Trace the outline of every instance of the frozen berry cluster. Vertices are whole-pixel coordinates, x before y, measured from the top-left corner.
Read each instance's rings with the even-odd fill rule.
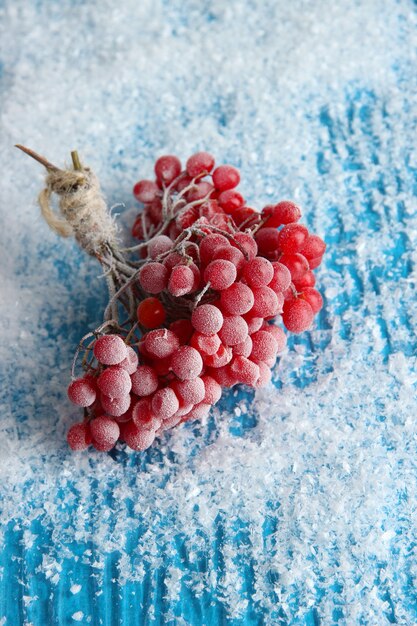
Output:
[[[132,249],[140,253],[135,272],[128,280],[131,313],[134,301],[134,312],[120,325],[107,324],[103,330],[95,333],[83,360],[85,375],[72,381],[68,390],[70,400],[85,409],[85,420],[70,427],[67,439],[72,449],[81,450],[92,444],[97,450],[108,451],[120,440],[135,450],[145,450],[165,430],[184,422],[204,417],[221,396],[222,388],[242,384],[257,388],[268,384],[278,354],[286,347],[286,333],[275,322],[281,320],[288,332],[299,333],[310,328],[323,303],[320,293],[316,290],[313,270],[321,264],[325,243],[299,222],[301,210],[290,200],[267,206],[259,213],[246,205],[245,199],[236,188],[241,180],[238,170],[230,165],[215,166],[214,158],[204,151],[189,157],[184,170],[176,156],[162,156],[155,163],[155,180],[141,180],[134,186],[134,196],[144,205],[133,226],[133,236],[141,242]],[[119,290],[126,297],[126,288]]]

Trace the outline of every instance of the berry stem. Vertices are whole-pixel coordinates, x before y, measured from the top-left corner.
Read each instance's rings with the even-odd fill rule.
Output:
[[[20,144],[15,144],[16,149],[17,148],[35,160],[43,165],[47,170],[58,171],[61,169],[54,165],[45,158],[34,151]]]
[[[78,171],[82,171],[83,168],[82,167],[79,157],[78,153],[75,149],[74,151],[71,151],[71,156],[73,164],[74,170]]]

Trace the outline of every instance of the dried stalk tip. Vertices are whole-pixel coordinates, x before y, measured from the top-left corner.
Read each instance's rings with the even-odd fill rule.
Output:
[[[82,167],[79,157],[78,153],[76,150],[71,152],[71,156],[73,164],[74,170],[78,171],[82,171],[83,168]]]
[[[47,170],[54,171],[59,171],[58,167],[54,165],[45,158],[34,151],[20,144],[15,144],[16,149],[17,148],[29,156],[43,165]]]

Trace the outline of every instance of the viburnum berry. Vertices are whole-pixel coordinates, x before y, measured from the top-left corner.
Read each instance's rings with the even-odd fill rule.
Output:
[[[168,287],[169,292],[174,296],[179,297],[189,293],[193,290],[194,282],[194,275],[190,267],[183,265],[178,265],[173,267],[169,278]]]
[[[264,321],[264,317],[254,317],[251,312],[250,312],[242,316],[248,324],[248,330],[249,334],[251,334],[256,331],[260,329]]]
[[[132,421],[121,425],[121,435],[126,444],[132,449],[138,451],[142,451],[148,449],[152,444],[155,438],[155,431],[138,426]]]
[[[226,245],[217,247],[213,254],[213,261],[218,259],[226,260],[234,264],[236,268],[238,276],[245,264],[245,259],[243,253],[237,248],[228,244]]]
[[[250,356],[251,360],[260,361],[264,361],[270,358],[275,358],[278,351],[278,345],[275,339],[272,334],[264,330],[260,330],[255,333],[251,336],[253,344],[252,352]]]
[[[182,404],[186,404],[195,405],[204,400],[205,394],[205,389],[204,382],[199,376],[192,379],[181,381],[176,381],[172,383],[173,388],[177,396]]]
[[[94,419],[90,422],[90,428],[93,446],[100,451],[109,451],[114,447],[119,437],[120,429],[116,421],[106,416],[101,416]]]
[[[234,346],[245,341],[248,335],[248,326],[244,318],[236,315],[237,316],[225,316],[222,327],[220,330],[218,335],[223,344],[227,346]]]
[[[300,251],[308,260],[317,258],[322,257],[325,251],[326,247],[325,242],[318,236],[313,234],[308,236],[303,245]]]
[[[159,383],[156,371],[151,367],[147,365],[140,365],[137,369],[131,376],[132,388],[132,392],[138,396],[149,396],[157,390]]]
[[[218,334],[209,335],[205,335],[196,331],[193,334],[190,341],[191,346],[195,348],[199,353],[208,355],[215,354],[219,348],[221,344]]]
[[[250,311],[251,314],[255,317],[260,317],[265,318],[275,316],[279,311],[279,303],[277,295],[274,291],[267,286],[263,286],[259,287],[254,287],[252,290],[254,297],[254,304]]]
[[[316,281],[315,276],[311,270],[308,270],[300,279],[296,280],[293,281],[295,287],[297,291],[301,291],[306,288],[310,288],[315,286]],[[291,282],[291,277],[290,280]]]
[[[219,331],[223,323],[223,316],[218,307],[210,304],[204,304],[195,308],[190,319],[195,330],[204,335],[214,335]]]
[[[174,374],[181,380],[186,380],[193,379],[200,375],[203,368],[203,363],[201,355],[196,349],[191,346],[180,346],[173,354],[171,360],[171,368]]]
[[[256,233],[255,238],[258,248],[260,256],[261,255],[272,261],[278,260],[280,252],[279,245],[279,232],[274,228],[266,227],[262,228]]]
[[[279,262],[272,262],[273,276],[271,280],[267,285],[276,292],[285,292],[290,285],[291,281],[291,275],[289,270],[286,266]]]
[[[210,173],[214,167],[215,161],[214,157],[210,154],[206,152],[198,152],[191,156],[187,161],[186,166],[186,170],[190,178],[194,178],[203,174]]]
[[[132,385],[130,376],[125,369],[119,366],[110,366],[101,373],[97,380],[97,385],[103,394],[112,398],[120,398],[129,394]]]
[[[95,341],[93,351],[97,360],[104,365],[116,365],[122,362],[128,355],[127,346],[120,336],[113,334],[105,335],[100,337]]]
[[[199,420],[203,419],[208,416],[211,406],[209,403],[201,402],[193,407],[190,412],[183,416],[183,421]]]
[[[213,183],[217,190],[223,191],[235,188],[239,184],[240,180],[240,176],[239,172],[235,167],[228,165],[222,165],[215,169],[212,175]]]
[[[249,359],[243,356],[235,356],[230,365],[231,372],[236,378],[238,382],[251,386],[255,386],[256,383],[259,378],[260,374],[260,370],[258,365]]]
[[[298,295],[303,299],[310,304],[314,314],[318,313],[321,309],[323,305],[323,299],[320,293],[316,289],[310,288],[306,288]]]
[[[202,264],[206,264],[210,262],[217,247],[230,245],[229,241],[224,235],[218,234],[211,234],[204,237],[201,242],[199,249],[200,259]]]
[[[285,348],[287,343],[287,339],[285,334],[283,330],[278,326],[271,324],[267,323],[261,328],[272,335],[276,341],[278,346],[277,353],[282,352]]]
[[[240,193],[233,189],[229,189],[221,192],[218,198],[218,201],[220,205],[227,214],[233,214],[238,209],[244,206],[245,200]]]
[[[180,344],[184,344],[188,343],[192,336],[194,331],[191,320],[187,319],[178,319],[170,324],[169,329],[176,334],[179,340]]]
[[[221,396],[221,387],[214,378],[208,375],[205,375],[201,377],[203,381],[205,389],[205,395],[203,400],[205,404],[213,405],[217,403]]]
[[[254,304],[254,295],[252,290],[248,286],[241,282],[236,282],[227,289],[223,290],[221,293],[221,297],[220,301],[223,311],[232,315],[242,315],[249,312],[252,308]]]
[[[85,377],[72,381],[70,384],[67,391],[70,401],[78,406],[85,407],[91,406],[96,401],[96,387],[91,377]]]
[[[280,263],[286,266],[290,272],[292,280],[300,280],[309,269],[309,264],[307,260],[304,256],[299,253],[294,254],[288,255],[285,254],[280,257]]]
[[[169,155],[165,155],[157,159],[155,166],[155,172],[157,180],[159,184],[167,186],[172,182],[180,175],[181,171],[181,163],[176,156]]]
[[[261,214],[263,219],[267,219],[265,226],[270,227],[275,227],[296,222],[301,218],[301,210],[296,204],[290,201],[282,201],[274,205],[268,205],[263,209]]]
[[[244,341],[240,343],[233,346],[233,355],[249,357],[251,353],[253,345],[252,339],[250,335],[248,335]]]
[[[89,425],[84,422],[80,422],[72,425],[69,429],[67,433],[67,441],[72,450],[77,451],[86,450],[91,443],[92,439]]]
[[[164,358],[170,356],[175,352],[179,345],[179,341],[177,335],[169,329],[164,328],[149,331],[145,337],[145,346],[148,354],[155,358]]]
[[[308,229],[304,226],[300,224],[288,224],[279,232],[278,243],[280,250],[285,254],[293,254],[301,251],[309,236]]]
[[[306,300],[299,298],[294,298],[284,302],[282,319],[285,326],[288,330],[294,333],[299,333],[309,329],[314,319],[314,315],[312,307]]]
[[[169,386],[156,391],[152,398],[152,402],[151,407],[154,414],[162,419],[168,418],[175,414],[179,407],[179,402],[177,397],[173,389]]]
[[[233,357],[232,347],[227,347],[221,344],[219,348],[215,354],[211,355],[204,355],[204,364],[209,367],[213,368],[217,368],[222,367],[226,365],[230,362]]]
[[[167,267],[158,262],[147,262],[141,269],[139,273],[139,281],[144,290],[152,294],[157,294],[164,290],[168,283],[168,277],[169,273]]]
[[[260,375],[255,385],[256,388],[259,388],[267,386],[271,380],[272,376],[272,372],[269,366],[265,363],[261,361],[257,363],[260,371]]]
[[[163,304],[158,298],[150,297],[141,301],[137,309],[137,315],[139,323],[144,327],[148,329],[154,329],[160,327],[165,322],[166,314]]]
[[[142,203],[146,204],[151,202],[160,195],[160,190],[155,182],[148,180],[140,180],[133,188],[133,193],[137,200]]]
[[[320,265],[322,261],[322,257],[320,256],[321,257],[317,257],[309,259],[308,260],[309,268],[312,270],[316,269]]]
[[[145,428],[156,431],[160,427],[161,423],[161,419],[154,414],[152,410],[151,401],[149,398],[142,398],[136,402],[132,410],[132,420],[137,427]]]
[[[101,393],[100,399],[103,410],[110,415],[116,417],[120,416],[126,413],[130,407],[131,399],[129,394],[119,397],[110,397]]]
[[[147,247],[148,254],[151,259],[156,259],[160,255],[165,253],[172,249],[174,244],[172,240],[168,236],[164,235],[159,235],[150,240]]]
[[[211,288],[220,291],[228,288],[235,282],[237,275],[237,270],[235,265],[230,261],[222,259],[218,259],[210,262],[207,266],[204,272],[204,280],[210,283]]]
[[[247,262],[244,268],[243,275],[247,283],[251,287],[259,287],[268,285],[274,277],[274,268],[270,261],[262,257],[255,257]]]
[[[187,197],[188,202],[192,203],[210,197],[214,189],[213,185],[205,181],[203,181],[193,186],[193,188],[188,192]]]
[[[230,243],[242,251],[247,258],[249,260],[257,256],[258,250],[258,246],[256,241],[251,234],[244,232],[239,232],[234,235],[233,241]]]
[[[119,363],[120,367],[122,367],[127,371],[129,375],[133,374],[136,370],[138,365],[138,355],[132,347],[128,346],[127,347],[128,356],[124,360]]]

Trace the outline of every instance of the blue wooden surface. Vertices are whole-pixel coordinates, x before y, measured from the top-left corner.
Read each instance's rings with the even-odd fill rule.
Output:
[[[417,623],[416,568],[415,273],[417,170],[416,145],[416,5],[411,2],[379,3],[280,2],[140,2],[31,2],[3,0],[0,88],[2,100],[2,266],[3,280],[1,351],[1,497],[3,541],[0,557],[0,624],[42,626],[76,624],[308,625]],[[120,220],[127,225],[134,214],[129,188],[139,176],[149,176],[155,155],[175,151],[183,158],[202,147],[242,168],[242,188],[250,203],[259,207],[270,200],[294,196],[305,208],[305,222],[325,238],[329,251],[317,276],[326,300],[314,331],[293,339],[274,376],[275,393],[227,392],[209,421],[171,434],[144,454],[128,454],[121,448],[108,455],[71,455],[64,444],[65,429],[77,417],[64,396],[71,354],[80,336],[99,322],[106,292],[93,260],[86,259],[73,243],[58,241],[39,218],[33,202],[42,180],[35,166],[13,152],[11,145],[23,140],[58,163],[76,146],[99,174],[110,204],[122,203]]]

